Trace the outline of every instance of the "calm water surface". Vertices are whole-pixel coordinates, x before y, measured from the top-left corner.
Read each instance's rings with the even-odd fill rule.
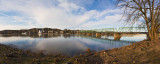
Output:
[[[127,35],[121,36],[123,37],[119,40],[121,41],[114,41],[113,38],[115,37],[111,36],[103,36],[100,38],[84,36],[80,36],[76,35],[72,36],[73,35],[63,36],[63,35],[46,37],[42,36],[37,37],[36,35],[36,37],[32,36],[28,37],[29,36],[4,36],[0,35],[0,42],[1,44],[12,45],[15,47],[19,48],[20,49],[36,51],[44,51],[45,54],[56,54],[60,53],[66,55],[78,55],[82,53],[84,51],[89,48],[92,50],[96,51],[100,51],[106,49],[116,48],[124,46],[134,42],[141,41],[145,39],[146,39],[146,35],[144,34],[139,34],[137,35],[131,35],[125,36]]]

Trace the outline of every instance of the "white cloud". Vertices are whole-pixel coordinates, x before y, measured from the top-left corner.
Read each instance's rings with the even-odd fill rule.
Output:
[[[83,7],[76,4],[72,2],[68,2],[68,0],[53,0],[55,1],[47,0],[0,0],[0,13],[9,12],[15,12],[19,14],[20,15],[10,16],[6,18],[11,20],[6,20],[5,21],[6,17],[0,17],[4,19],[0,20],[0,23],[5,23],[1,21],[12,22],[20,22],[27,23],[27,25],[19,27],[19,26],[9,24],[7,22],[5,26],[1,24],[0,25],[1,28],[8,29],[14,29],[17,27],[17,29],[19,28],[23,29],[21,28],[32,27],[30,28],[37,27],[42,27],[59,28],[63,29],[68,28],[74,29],[77,28],[88,29],[90,26],[90,28],[95,27],[99,25],[103,25],[105,24],[107,25],[116,23],[114,22],[119,22],[121,15],[119,14],[120,12],[121,11],[117,9],[111,10],[108,9],[101,12],[100,12],[96,10],[87,10]],[[91,21],[89,20],[94,19],[98,21]],[[15,28],[13,28],[14,26]]]
[[[123,22],[120,21],[120,20],[122,16],[123,15],[118,14],[116,15],[110,16],[106,16],[102,19],[101,19],[98,21],[89,21],[89,22],[84,24],[79,27],[79,28],[83,28],[88,27],[85,29],[89,29],[100,28],[113,28],[122,27],[123,23]],[[104,27],[101,26],[103,25]],[[104,26],[104,25],[105,25],[106,26]]]

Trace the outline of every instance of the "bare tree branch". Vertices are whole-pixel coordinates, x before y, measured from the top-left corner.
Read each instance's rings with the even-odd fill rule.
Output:
[[[160,0],[118,0],[118,2],[117,6],[121,8],[122,8],[126,9],[124,11],[124,15],[128,17],[126,19],[127,23],[131,24],[129,23],[134,24],[136,22],[141,22],[143,21],[138,21],[142,18],[143,18],[145,22],[142,23],[142,26],[146,26],[147,27],[149,36],[151,40],[157,39],[156,36],[157,32],[156,34],[157,30],[159,33],[160,25]]]

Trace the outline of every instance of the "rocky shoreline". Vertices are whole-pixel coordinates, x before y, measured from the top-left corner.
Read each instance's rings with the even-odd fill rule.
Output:
[[[12,48],[12,47],[6,45],[0,44],[0,64],[160,64],[160,60],[159,62],[160,56],[160,41],[158,40],[156,41],[143,41],[128,45],[129,46],[124,46],[120,48],[114,48],[109,50],[105,50],[98,52],[94,52],[89,50],[91,49],[87,49],[87,53],[85,55],[81,55],[72,57],[65,56],[60,54],[56,55],[45,55],[41,52],[35,53],[28,50],[24,51],[25,50],[20,50],[16,48]]]

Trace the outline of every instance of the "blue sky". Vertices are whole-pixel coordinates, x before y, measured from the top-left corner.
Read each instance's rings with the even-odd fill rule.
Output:
[[[71,29],[89,29],[108,28],[115,28],[124,26],[123,23],[123,19],[121,22],[120,20],[122,17],[122,12],[124,12],[120,9],[115,7],[115,4],[116,0],[0,0],[0,30],[11,29],[19,29],[38,28],[42,28],[46,27],[50,28]]]

